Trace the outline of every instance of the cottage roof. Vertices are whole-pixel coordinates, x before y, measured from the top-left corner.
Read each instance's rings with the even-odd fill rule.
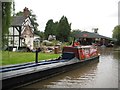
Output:
[[[26,18],[23,16],[15,16],[12,18],[11,25],[12,26],[22,26],[23,23]]]

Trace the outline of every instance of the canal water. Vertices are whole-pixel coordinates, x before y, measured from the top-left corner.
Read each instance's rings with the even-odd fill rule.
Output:
[[[21,89],[26,88],[57,88],[118,88],[118,61],[120,61],[120,51],[114,51],[114,48],[100,48],[99,50],[101,55],[98,62],[96,59],[96,61],[89,63],[81,67],[74,70],[72,70],[50,78],[42,81],[40,81],[30,85],[22,87]]]

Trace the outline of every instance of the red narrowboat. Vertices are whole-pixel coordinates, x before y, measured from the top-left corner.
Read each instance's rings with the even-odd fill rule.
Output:
[[[98,51],[97,46],[89,45],[87,46],[67,46],[63,48],[62,55],[62,59],[69,59],[76,58],[80,60],[81,61],[82,61],[85,60],[83,61],[91,59],[92,57],[92,59],[97,58],[99,58],[100,55]]]

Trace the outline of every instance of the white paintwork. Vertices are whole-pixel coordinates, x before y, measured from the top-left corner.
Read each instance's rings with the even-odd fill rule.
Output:
[[[33,28],[31,24],[31,22],[29,18],[26,18],[22,25],[21,29],[22,29],[21,35],[23,33],[26,27],[26,26],[30,26],[31,27],[31,31],[33,35],[34,36],[24,35],[26,37],[23,37],[24,39],[20,41],[22,45],[22,46],[26,46],[25,45],[31,49],[32,51],[33,47],[33,43],[34,39],[39,38],[41,38],[37,35],[33,34],[34,32]],[[14,38],[14,46],[18,46],[19,44],[19,36],[18,36]],[[10,42],[13,42],[13,37],[11,37],[13,36],[9,37],[9,46],[13,46],[13,43]],[[9,29],[9,35],[13,35],[13,29],[11,26]],[[16,28],[14,28],[14,35],[19,35],[19,34]],[[28,31],[28,33],[29,33],[29,32]]]

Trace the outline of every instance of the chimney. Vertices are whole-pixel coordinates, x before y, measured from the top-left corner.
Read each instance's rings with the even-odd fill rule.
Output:
[[[93,28],[92,31],[93,29],[94,33],[98,33],[98,28]]]
[[[30,12],[26,6],[23,10],[25,18],[26,17],[27,18],[29,16]]]

